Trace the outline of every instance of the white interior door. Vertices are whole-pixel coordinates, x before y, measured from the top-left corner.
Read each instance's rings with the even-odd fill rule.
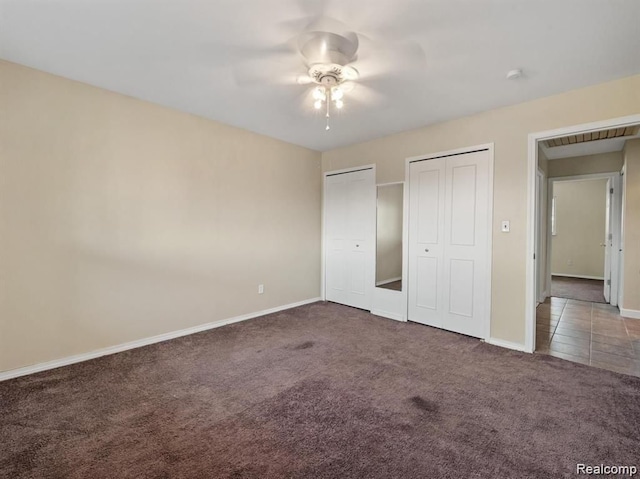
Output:
[[[485,337],[488,294],[490,290],[489,262],[490,206],[490,158],[487,150],[410,163],[409,274],[409,302],[408,319],[475,337]]]
[[[612,212],[613,200],[613,183],[610,177],[607,182],[606,199],[605,237],[602,245],[605,249],[604,260],[604,296],[607,303],[611,303],[611,252],[613,240],[612,236],[612,222],[613,216]]]
[[[444,257],[444,216],[446,159],[441,158],[425,161],[410,163],[409,235],[408,302],[408,316],[410,320],[436,327],[443,327],[442,305],[444,301],[444,290],[442,286],[442,277]]]
[[[370,310],[372,294],[375,281],[375,223],[376,207],[375,176],[372,168],[353,172],[326,175],[325,181],[325,296],[327,300],[363,309]]]

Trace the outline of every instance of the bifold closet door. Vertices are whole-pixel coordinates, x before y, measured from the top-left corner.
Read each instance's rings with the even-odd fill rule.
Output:
[[[327,300],[363,309],[370,310],[375,277],[375,236],[376,202],[375,178],[373,168],[360,171],[330,175],[325,178],[325,296]]]
[[[484,150],[476,152],[410,163],[410,185],[408,319],[414,321],[476,337],[484,337],[487,300],[489,289],[489,257],[488,244],[490,231],[489,218],[490,195],[489,186],[489,152]]]

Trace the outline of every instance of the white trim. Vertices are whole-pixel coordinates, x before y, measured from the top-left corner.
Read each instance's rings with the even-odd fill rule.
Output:
[[[14,369],[0,373],[0,381],[6,380],[53,369],[117,353],[158,343],[240,322],[262,316],[305,305],[313,303],[321,300],[321,298],[313,298],[257,312],[234,317],[162,334],[112,346],[93,351],[33,365],[25,367]]]
[[[326,259],[326,250],[325,229],[326,231],[325,223],[326,219],[325,208],[325,202],[326,198],[325,189],[326,188],[325,181],[325,175],[322,179],[321,198],[321,246],[321,287],[320,296],[322,301],[326,301],[325,277]]]
[[[392,283],[396,281],[398,281],[402,279],[402,276],[398,276],[400,277],[396,277],[376,282],[376,287],[382,285]]]
[[[379,310],[372,309],[370,313],[374,315],[402,322],[406,322],[406,320],[402,314],[398,314]]]
[[[414,162],[445,157],[468,153],[478,151],[488,150],[493,154],[494,147],[494,143],[488,143],[486,144],[476,145],[450,150],[433,153],[406,158],[405,163],[406,182],[409,182],[408,169],[410,163]]]
[[[620,212],[619,224],[620,228],[619,259],[618,280],[617,303],[620,307],[623,305],[624,295],[624,287],[625,247],[624,243],[625,237],[625,232],[624,223],[626,216],[626,190],[627,186],[626,163],[625,161],[620,173],[620,180],[618,183],[620,187],[620,193],[619,198],[621,207]]]
[[[488,255],[487,268],[485,321],[484,328],[484,337],[479,339],[486,339],[491,337],[492,288],[493,241],[494,175],[494,142],[477,145],[411,157],[405,159],[405,197],[403,243],[403,286],[403,292],[405,292],[406,316],[408,321],[408,290],[409,286],[408,282],[408,278],[409,202],[410,174],[410,164],[414,162],[427,160],[451,156],[487,150],[489,154],[489,178],[488,219],[487,217],[489,232],[487,241]]]
[[[604,280],[604,277],[595,276],[583,275],[570,274],[560,273],[552,273],[552,276],[556,276],[572,278],[584,279],[599,280]]]
[[[408,161],[405,161],[405,178],[403,192],[403,221],[402,244],[402,289],[403,321],[408,321],[408,256],[409,224],[409,172]]]
[[[535,306],[536,302],[535,293],[535,266],[533,258],[535,243],[535,186],[538,162],[538,141],[573,134],[578,134],[610,128],[632,126],[640,123],[640,114],[556,129],[528,134],[527,222],[526,267],[525,327],[525,350],[532,353],[535,349]]]
[[[640,319],[640,310],[633,310],[621,308],[620,311],[620,315],[626,318],[636,319]]]
[[[588,174],[567,176],[557,177],[549,177],[549,181],[559,182],[568,181],[574,182],[579,181],[587,181],[601,179],[608,179],[619,175],[620,173],[616,171],[611,172],[595,173]]]
[[[371,169],[375,170],[376,164],[369,164],[355,167],[343,168],[345,169],[327,171],[323,173],[323,179],[328,176],[332,176],[336,175],[343,174]]]
[[[536,202],[537,210],[535,227],[536,231],[535,237],[536,245],[535,251],[536,257],[536,286],[537,300],[538,304],[544,302],[545,299],[543,291],[546,287],[547,278],[542,276],[542,261],[544,260],[546,267],[546,258],[548,249],[548,245],[546,245],[544,258],[542,254],[543,246],[542,230],[543,220],[542,209],[543,199],[546,193],[546,175],[544,171],[538,167],[536,179]],[[545,211],[545,216],[548,221],[549,218]],[[546,244],[546,234],[544,239]]]
[[[490,338],[484,341],[487,343],[496,346],[522,352],[527,352],[525,346],[522,344],[503,340],[495,338]]]
[[[377,182],[376,187],[385,186],[400,185],[404,185],[405,182],[403,181],[396,181],[394,182],[378,183]]]

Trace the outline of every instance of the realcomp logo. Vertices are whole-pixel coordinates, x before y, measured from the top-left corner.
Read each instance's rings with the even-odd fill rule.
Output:
[[[618,465],[606,465],[602,464],[598,465],[592,465],[582,464],[578,463],[576,467],[576,473],[586,475],[619,475],[632,477],[636,475],[638,470],[638,466]]]

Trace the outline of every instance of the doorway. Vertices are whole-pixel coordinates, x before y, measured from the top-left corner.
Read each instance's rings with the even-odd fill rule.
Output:
[[[540,215],[548,219],[547,252],[546,260],[548,265],[546,278],[537,278],[549,286],[549,296],[560,298],[610,304],[616,307],[618,303],[619,255],[621,236],[621,190],[620,173],[610,173],[557,177],[548,178],[548,211]],[[599,155],[589,155],[593,161],[610,161],[610,166],[602,167],[621,170],[622,166],[622,152],[612,152],[606,157]]]
[[[593,366],[637,375],[640,356],[634,347],[628,318],[622,317],[617,307],[623,289],[621,272],[623,251],[622,236],[623,183],[621,176],[624,159],[623,153],[627,141],[640,141],[640,115],[529,135],[529,194],[527,284],[526,349]],[[597,287],[598,298],[573,298],[569,295],[558,294],[554,279],[568,282],[593,282]],[[592,253],[586,254],[591,263],[581,261],[586,241]],[[592,192],[579,197],[578,189],[590,187]],[[590,218],[593,224],[580,226],[577,221]],[[548,192],[544,194],[545,177]],[[589,200],[598,204],[589,206]]]
[[[568,137],[573,136],[591,139],[596,132],[606,131],[608,136],[610,130],[619,130],[622,134],[633,133],[637,134],[637,129],[640,124],[640,114],[620,118],[529,134],[528,145],[528,203],[527,226],[527,244],[525,316],[525,351],[534,352],[535,348],[536,316],[536,280],[537,262],[541,261],[541,257],[536,257],[536,246],[541,237],[540,229],[536,221],[537,208],[536,203],[536,191],[537,175],[539,164],[539,154],[542,142],[547,141],[562,142],[564,137],[567,145],[577,141]],[[623,292],[622,284],[619,285],[618,296]],[[623,250],[620,256],[624,256]]]

